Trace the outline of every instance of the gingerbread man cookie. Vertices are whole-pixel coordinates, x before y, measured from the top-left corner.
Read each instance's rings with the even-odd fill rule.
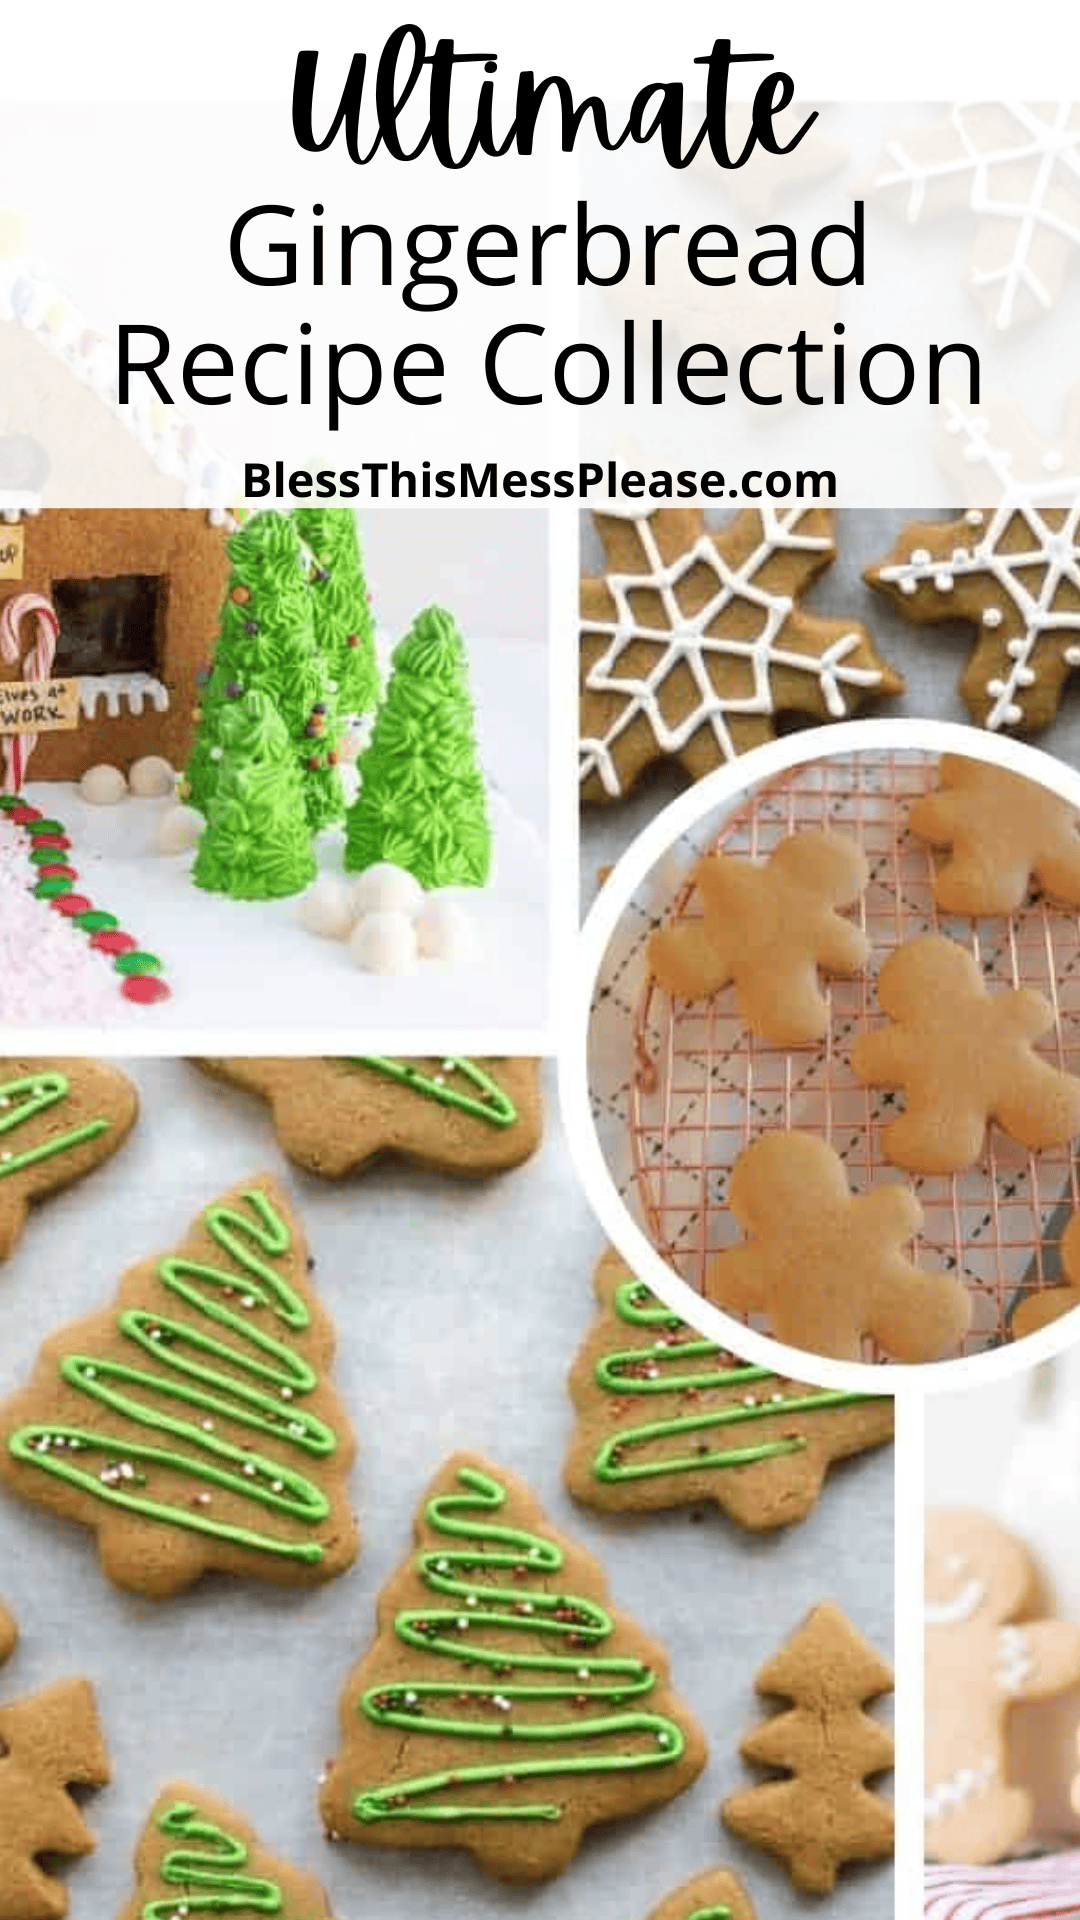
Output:
[[[1065,1283],[1026,1294],[1017,1304],[1010,1317],[1009,1328],[1012,1338],[1022,1338],[1043,1328],[1080,1305],[1080,1213],[1073,1216],[1061,1239],[1059,1252]]]
[[[920,1272],[902,1250],[922,1225],[922,1209],[910,1188],[889,1184],[852,1196],[841,1157],[821,1138],[793,1131],[762,1134],[738,1157],[731,1178],[728,1204],[748,1237],[718,1254],[705,1270],[704,1293],[711,1302],[732,1312],[765,1315],[775,1336],[786,1344],[840,1359],[860,1359],[864,1338],[872,1338],[894,1360],[923,1363],[943,1357],[964,1336],[970,1322],[971,1303],[963,1283],[953,1275]]]
[[[500,1058],[359,1056],[336,1058],[202,1058],[195,1063],[214,1076],[234,1083],[268,1100],[282,1148],[297,1165],[324,1178],[341,1178],[388,1153],[449,1173],[477,1177],[515,1167],[537,1150],[543,1128],[539,1061],[529,1058]]]
[[[1080,1080],[1038,1057],[1032,1043],[1054,1030],[1055,1014],[1045,997],[1030,988],[988,993],[978,963],[966,949],[941,935],[925,935],[897,946],[882,968],[878,984],[878,1001],[890,1025],[858,1036],[850,1053],[853,1072],[867,1085],[904,1090],[905,1113],[882,1129],[882,1148],[889,1162],[916,1174],[950,1174],[966,1170],[978,1159],[991,1120],[1031,1153],[1066,1143],[1080,1132]]]
[[[941,1862],[980,1865],[1003,1859],[1026,1838],[1034,1811],[1029,1791],[1009,1783],[1007,1741],[1009,1709],[1014,1701],[1047,1698],[1080,1683],[1080,1627],[1033,1616],[1039,1599],[1039,1574],[1026,1548],[994,1520],[978,1512],[939,1509],[926,1515],[926,1786],[925,1809],[927,1857]]]
[[[701,1875],[672,1893],[652,1911],[648,1920],[756,1920],[755,1909],[737,1877],[725,1867]]]
[[[913,835],[934,847],[951,848],[951,859],[937,871],[933,896],[942,912],[973,917],[1012,914],[1022,906],[1033,881],[1053,900],[1072,907],[1080,906],[1080,824],[1074,809],[1047,788],[1001,768],[961,755],[944,755],[939,770],[940,790],[912,802],[907,822]]]
[[[869,942],[859,926],[841,917],[838,909],[856,902],[868,883],[868,868],[859,847],[844,835],[823,831],[793,835],[778,844],[762,867],[736,856],[709,854],[698,863],[692,876],[703,905],[702,919],[664,926],[649,938],[648,961],[657,983],[671,994],[697,999],[733,982],[739,1012],[752,1034],[774,1046],[800,1046],[822,1038],[828,1029],[829,1008],[819,986],[818,969],[847,976],[857,973],[869,959]]]
[[[580,635],[580,781],[584,801],[613,801],[626,794],[646,767],[660,760],[677,760],[694,780],[775,735],[776,714],[799,711],[822,721],[846,717],[872,696],[903,692],[904,680],[878,655],[869,631],[857,622],[820,617],[803,610],[800,596],[835,557],[828,509],[766,507],[741,511],[721,530],[713,532],[696,506],[593,516],[607,558],[604,573],[582,581]]]
[[[7,1059],[0,1060],[0,1261],[10,1253],[22,1232],[30,1205],[89,1174],[117,1150],[133,1126],[139,1109],[135,1087],[120,1070],[108,1064],[79,1059]]]

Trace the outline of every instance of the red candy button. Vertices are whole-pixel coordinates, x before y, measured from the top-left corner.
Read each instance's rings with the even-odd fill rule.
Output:
[[[66,850],[70,848],[71,842],[67,836],[62,834],[41,834],[32,836],[32,845],[36,847]]]
[[[28,825],[42,818],[41,811],[29,805],[23,805],[8,811],[7,817],[14,823],[20,825]]]
[[[66,917],[73,917],[89,910],[92,904],[88,898],[75,893],[54,898],[50,903],[53,909]]]
[[[121,931],[103,930],[91,936],[90,945],[94,949],[113,955],[123,954],[136,949],[138,943],[134,937]],[[90,903],[83,900],[81,911],[86,911]]]
[[[68,878],[74,880],[78,878],[78,872],[68,864],[48,864],[38,867],[37,872],[39,878]]]
[[[134,975],[124,979],[121,989],[122,994],[132,1002],[147,1005],[160,1002],[170,997],[170,989],[162,979],[152,975]]]

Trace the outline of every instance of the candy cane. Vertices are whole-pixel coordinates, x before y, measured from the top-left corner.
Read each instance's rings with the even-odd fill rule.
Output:
[[[58,618],[50,601],[40,594],[26,593],[10,598],[0,610],[0,654],[7,663],[15,665],[21,658],[19,627],[24,617],[33,616],[36,623],[36,635],[33,645],[22,661],[22,677],[28,682],[45,682],[51,677],[58,634]],[[10,736],[6,742],[6,757],[3,784],[3,791],[19,792],[22,787],[26,764],[39,738],[35,733]]]

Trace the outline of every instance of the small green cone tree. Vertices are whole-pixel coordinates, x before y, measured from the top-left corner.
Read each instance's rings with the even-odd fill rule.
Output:
[[[409,870],[425,889],[464,885],[483,886],[490,874],[492,847],[485,781],[478,764],[466,650],[452,615],[434,606],[423,611],[394,653],[392,675],[368,747],[358,763],[360,789],[347,818],[345,867],[355,872],[388,861]]]
[[[332,682],[336,711],[341,716],[361,716],[376,709],[380,695],[380,682],[375,650],[375,631],[355,516],[349,508],[297,508],[292,515],[302,538],[312,553],[315,568],[311,579],[315,639]]]
[[[344,800],[335,764],[342,731],[324,662],[315,642],[312,601],[298,532],[288,515],[267,510],[246,520],[227,542],[232,569],[222,610],[212,670],[206,676],[196,714],[198,729],[179,796],[208,816],[218,782],[222,752],[222,721],[236,700],[254,690],[268,694],[284,723],[302,779],[307,821],[313,833],[344,814]]]
[[[305,807],[302,779],[288,733],[269,695],[256,689],[243,695],[219,720],[221,752],[214,792],[191,876],[197,886],[240,899],[267,899],[291,895],[303,889],[315,876],[317,869]]]

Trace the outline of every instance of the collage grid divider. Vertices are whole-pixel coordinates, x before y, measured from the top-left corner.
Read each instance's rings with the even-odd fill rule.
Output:
[[[860,1030],[879,1023],[875,977],[896,944],[926,932],[942,932],[970,947],[991,989],[1026,986],[1041,990],[1053,1008],[1056,1025],[1048,1056],[1066,1071],[1080,1072],[1080,918],[1033,897],[1014,916],[973,922],[939,915],[933,896],[936,857],[906,831],[906,803],[936,787],[937,755],[915,751],[881,751],[807,763],[751,791],[723,824],[687,837],[700,854],[713,849],[760,860],[789,833],[828,827],[851,833],[864,849],[871,877],[857,914],[871,945],[871,963],[859,977],[824,982],[831,1014],[826,1040],[817,1048],[786,1050],[770,1047],[746,1034],[728,988],[700,1003],[669,999],[648,975],[643,952],[653,924],[700,917],[700,904],[692,877],[678,885],[668,909],[644,914],[636,937],[644,981],[631,1021],[635,1069],[626,1095],[634,1183],[649,1233],[662,1256],[700,1293],[709,1258],[739,1235],[726,1204],[731,1170],[740,1151],[761,1131],[794,1128],[820,1134],[841,1153],[854,1190],[906,1176],[887,1164],[881,1152],[881,1124],[902,1109],[902,1093],[862,1087],[849,1068],[850,1044]],[[1059,1280],[1057,1249],[1067,1219],[1080,1205],[1076,1164],[1068,1146],[1030,1156],[991,1126],[980,1161],[965,1175],[913,1179],[926,1219],[912,1253],[921,1265],[959,1271],[973,1298],[973,1323],[958,1352],[973,1353],[1008,1340],[1011,1315],[1020,1299]]]

